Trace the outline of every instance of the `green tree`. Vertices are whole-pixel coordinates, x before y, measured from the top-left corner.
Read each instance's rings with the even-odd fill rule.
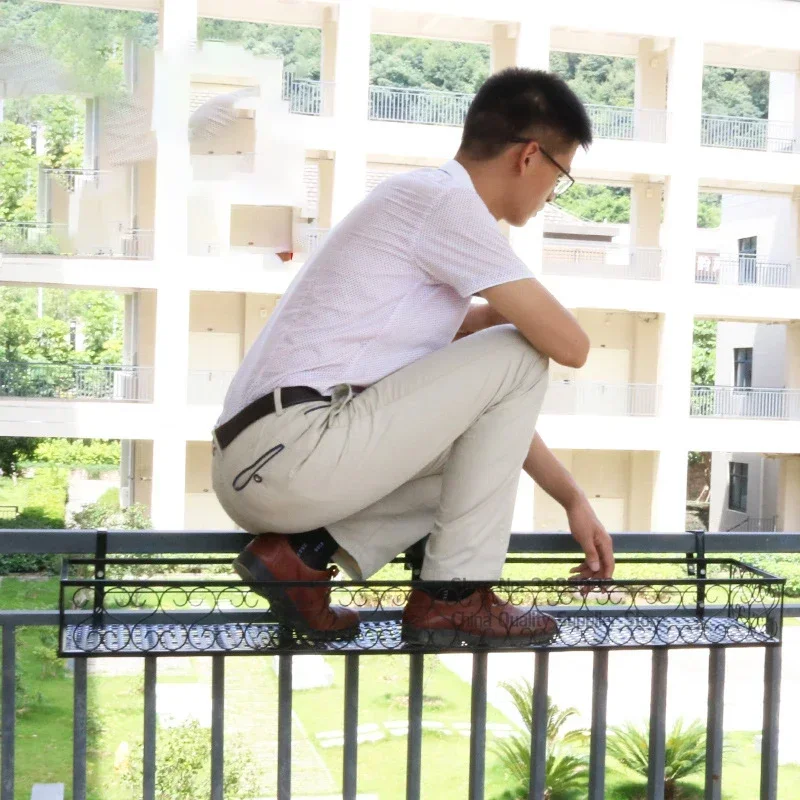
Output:
[[[724,67],[708,66],[704,67],[702,111],[706,114],[758,118],[767,118],[768,112],[769,72],[750,70]]]
[[[36,209],[34,172],[36,165],[36,159],[29,143],[30,129],[25,126],[12,122],[0,122],[0,220],[11,221],[28,221],[34,218]],[[0,227],[0,240],[5,235]]]
[[[158,744],[156,759],[156,796],[161,800],[196,800],[210,795],[210,731],[200,726],[196,720],[173,727],[160,727],[157,734]],[[225,753],[225,770],[223,780],[223,794],[230,800],[244,800],[257,794],[256,778],[257,772],[252,752],[240,742],[230,742]],[[123,784],[128,787],[132,796],[141,791],[142,779],[143,748],[140,742],[135,748],[122,776]]]
[[[717,324],[716,320],[703,319],[695,321],[693,335],[692,370],[692,384],[709,386],[714,384],[715,378],[715,371]]]
[[[588,761],[585,755],[575,752],[573,748],[585,741],[585,735],[581,730],[563,731],[566,725],[578,712],[573,708],[561,709],[548,698],[546,735],[547,753],[545,772],[545,800],[576,800],[581,797],[585,797],[588,780]],[[513,783],[513,787],[495,800],[523,800],[529,796],[531,745],[530,734],[517,734],[506,740],[501,740],[495,747],[495,751]],[[528,679],[516,682],[500,684],[509,694],[516,710],[522,718],[526,732],[532,730],[533,716],[532,704],[533,688]]]
[[[579,183],[573,186],[571,190],[558,198],[558,205],[568,211],[583,219],[599,222],[620,223],[629,223],[631,204],[629,188],[584,184]]]
[[[550,56],[550,69],[562,77],[584,103],[622,107],[632,107],[634,103],[635,69],[635,60],[630,58],[553,51]]]
[[[721,205],[722,195],[713,193],[701,193],[698,202],[698,214],[697,227],[707,229],[720,227],[721,222]]]
[[[21,464],[31,460],[42,439],[31,437],[0,437],[0,470],[4,476],[15,476],[19,474]]]
[[[701,773],[705,764],[705,726],[699,721],[695,721],[687,726],[679,719],[667,736],[665,754],[665,773],[664,794],[665,800],[678,800],[687,796],[686,787],[681,784],[685,779]],[[626,726],[611,728],[607,743],[607,753],[622,766],[647,780],[649,763],[649,726],[638,728],[629,722]]]

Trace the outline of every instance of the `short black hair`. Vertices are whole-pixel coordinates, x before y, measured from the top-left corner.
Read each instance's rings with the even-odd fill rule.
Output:
[[[562,78],[552,73],[513,66],[493,74],[482,84],[469,107],[464,124],[460,151],[473,159],[484,160],[495,157],[511,144],[514,138],[528,136],[541,140],[558,151],[576,142],[586,149],[592,142],[591,123],[583,104]]]

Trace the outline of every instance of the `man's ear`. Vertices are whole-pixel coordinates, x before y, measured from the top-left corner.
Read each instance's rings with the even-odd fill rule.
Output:
[[[532,141],[527,143],[523,149],[522,156],[522,161],[526,167],[530,164],[531,159],[537,154],[540,148],[538,142]]]

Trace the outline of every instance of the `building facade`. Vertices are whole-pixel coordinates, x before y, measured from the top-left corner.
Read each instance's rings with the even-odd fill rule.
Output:
[[[103,374],[103,392],[61,399],[26,396],[0,400],[0,435],[96,437],[123,439],[123,498],[150,505],[154,527],[165,529],[231,528],[210,487],[211,432],[229,379],[299,267],[336,223],[380,180],[397,171],[442,163],[456,152],[468,95],[370,86],[370,36],[389,34],[482,43],[490,48],[492,70],[514,65],[547,69],[552,50],[622,56],[636,60],[633,107],[589,106],[597,142],[573,164],[577,180],[629,188],[632,208],[630,226],[588,224],[553,211],[507,233],[518,254],[584,325],[593,343],[587,366],[576,373],[556,367],[538,430],[575,475],[610,530],[684,530],[688,451],[770,456],[764,486],[775,484],[775,513],[782,528],[800,530],[800,42],[800,4],[783,0],[703,0],[690,8],[623,1],[600,5],[581,0],[552,5],[509,0],[487,4],[472,0],[342,0],[335,2],[264,0],[75,0],[80,4],[158,12],[160,40],[155,51],[126,51],[127,100],[113,106],[88,99],[86,168],[71,175],[41,175],[39,223],[23,231],[24,246],[4,248],[0,279],[5,284],[113,289],[126,295],[125,365]],[[693,322],[702,318],[730,321],[756,331],[782,327],[782,379],[765,373],[763,394],[774,413],[740,399],[735,378],[719,366],[716,387],[691,386]],[[199,16],[316,27],[322,36],[321,81],[286,78],[281,60],[257,57],[233,45],[196,40]],[[741,119],[702,114],[703,73],[707,65],[769,70],[775,90],[769,119]],[[748,240],[766,233],[732,231],[724,247],[711,247],[695,228],[700,192],[761,196],[781,210],[768,212],[775,245],[770,253]],[[564,530],[565,514],[522,476],[514,524],[516,530]]]

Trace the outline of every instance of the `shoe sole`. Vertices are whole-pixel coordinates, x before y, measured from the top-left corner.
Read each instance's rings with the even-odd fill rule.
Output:
[[[557,632],[519,636],[495,637],[468,633],[452,629],[422,629],[404,625],[402,629],[402,638],[408,644],[446,648],[462,646],[470,646],[500,648],[518,648],[524,646],[547,645],[555,639]]]
[[[321,630],[310,627],[305,621],[294,603],[284,590],[277,586],[269,588],[268,584],[279,584],[273,574],[258,558],[246,550],[234,559],[233,568],[237,575],[256,593],[269,601],[270,609],[279,623],[288,627],[307,638],[317,641],[332,641],[352,638],[359,633],[360,625],[333,631]]]

